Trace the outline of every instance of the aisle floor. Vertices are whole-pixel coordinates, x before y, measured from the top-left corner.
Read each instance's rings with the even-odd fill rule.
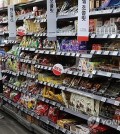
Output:
[[[21,126],[18,122],[6,114],[4,114],[5,118],[0,120],[0,134],[34,134],[32,132],[28,131],[25,127]]]

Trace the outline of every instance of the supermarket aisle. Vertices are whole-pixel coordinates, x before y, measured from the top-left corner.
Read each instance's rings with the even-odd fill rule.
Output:
[[[0,134],[33,134],[31,132],[26,129],[18,123],[16,122],[18,121],[16,121],[9,116],[5,114],[4,113],[5,118],[1,120],[0,121]]]

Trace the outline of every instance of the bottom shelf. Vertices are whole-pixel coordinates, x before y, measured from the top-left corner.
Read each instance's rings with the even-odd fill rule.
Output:
[[[15,112],[3,105],[2,107],[4,111],[5,112],[11,116],[15,119],[21,124],[24,126],[30,131],[34,132],[38,134],[38,133],[41,134],[51,134],[42,128],[36,125],[29,122],[22,117],[18,114],[15,113]]]

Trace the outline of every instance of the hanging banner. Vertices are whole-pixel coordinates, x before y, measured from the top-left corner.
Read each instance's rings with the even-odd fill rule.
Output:
[[[56,7],[56,2],[55,1],[57,0],[47,0],[47,36],[49,41],[55,41],[56,39],[56,30],[57,32],[56,28],[57,26],[56,19],[56,10],[57,12]]]
[[[89,0],[78,0],[78,41],[88,41],[89,39]]]
[[[9,39],[12,40],[16,40],[16,21],[15,10],[14,5],[9,5],[8,8],[8,25],[9,35]]]

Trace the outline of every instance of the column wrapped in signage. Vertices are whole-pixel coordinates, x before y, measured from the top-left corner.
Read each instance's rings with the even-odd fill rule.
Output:
[[[55,40],[56,40],[56,29],[57,25],[56,20],[56,10],[57,12],[56,7],[56,0],[47,0],[47,34],[48,40],[52,41]]]
[[[89,0],[78,0],[78,41],[88,41],[89,39]]]
[[[9,35],[9,39],[12,40],[16,40],[16,20],[15,13],[15,9],[14,5],[9,5],[8,8],[8,25]]]

